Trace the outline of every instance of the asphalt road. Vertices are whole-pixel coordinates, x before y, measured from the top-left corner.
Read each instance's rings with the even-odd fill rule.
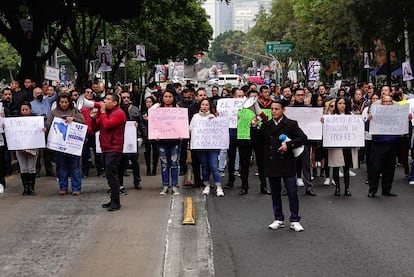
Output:
[[[372,199],[367,197],[368,187],[365,183],[365,165],[355,171],[358,175],[350,178],[352,197],[334,196],[334,187],[322,186],[323,178],[317,178],[314,182],[314,187],[317,197],[304,196],[304,188],[299,188],[301,222],[306,231],[298,233],[289,230],[288,225],[284,229],[270,230],[267,226],[273,221],[271,197],[259,194],[258,177],[254,176],[254,169],[250,173],[250,190],[248,195],[239,197],[240,180],[236,182],[234,190],[227,191],[225,198],[208,197],[207,202],[208,217],[212,233],[215,276],[362,276],[414,276],[414,260],[412,256],[414,246],[413,233],[414,219],[412,215],[414,211],[414,186],[408,186],[401,167],[397,168],[393,188],[398,197],[388,197],[382,196]],[[287,197],[283,197],[285,223],[288,223],[289,213]]]

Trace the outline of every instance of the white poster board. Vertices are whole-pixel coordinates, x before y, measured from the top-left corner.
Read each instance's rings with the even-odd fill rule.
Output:
[[[290,119],[296,120],[299,126],[307,136],[309,140],[322,140],[322,126],[321,119],[323,115],[323,107],[285,107],[285,115]]]
[[[46,66],[45,69],[44,77],[45,79],[55,81],[60,79],[60,70],[57,68],[52,67],[48,66]]]
[[[137,148],[137,128],[135,125],[136,121],[127,121],[125,126],[124,135],[123,153],[137,153],[138,149]],[[96,152],[98,153],[102,153],[102,149],[101,149],[99,137],[100,135],[100,131],[99,131],[95,133],[96,148]]]
[[[362,117],[359,115],[324,115],[323,134],[323,147],[363,147],[365,144],[364,123]]]
[[[3,125],[4,123],[4,111],[3,104],[4,103],[0,102],[0,133],[4,133]]]
[[[193,118],[192,125],[190,140],[190,149],[229,149],[229,144],[228,119],[224,117],[218,117],[211,119],[204,117],[202,118]]]
[[[71,154],[77,156],[81,156],[84,143],[87,131],[87,125],[75,122],[71,122],[70,124],[65,123],[65,119],[55,117],[51,125],[47,141],[47,148],[60,152]]]
[[[409,122],[408,117],[410,104],[405,105],[371,105],[371,109],[370,111],[372,118],[369,123],[369,133],[373,135],[397,135],[408,134],[409,130]]]
[[[220,98],[222,99],[218,99],[216,108],[218,113],[219,113],[219,117],[225,117],[228,119],[229,123],[229,128],[237,128],[237,123],[238,119],[237,114],[238,114],[238,110],[242,108],[243,103],[245,102],[246,98]]]
[[[10,117],[4,118],[6,140],[9,150],[21,150],[30,149],[45,148],[45,133],[42,129],[44,128],[44,118],[41,116],[23,116],[19,117]]]

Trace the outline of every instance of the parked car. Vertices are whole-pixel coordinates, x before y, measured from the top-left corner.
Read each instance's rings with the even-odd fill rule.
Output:
[[[250,77],[248,79],[249,83],[254,83],[258,85],[261,85],[265,83],[265,80],[260,76],[248,76]]]
[[[229,83],[230,84],[234,87],[239,87],[241,82],[241,77],[236,74],[224,74],[218,76],[218,86],[224,86]]]
[[[211,86],[218,85],[218,79],[216,78],[212,79],[210,79],[205,82],[206,85]]]

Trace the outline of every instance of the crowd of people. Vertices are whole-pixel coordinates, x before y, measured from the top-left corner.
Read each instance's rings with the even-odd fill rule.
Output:
[[[126,121],[134,121],[138,137],[142,138],[144,145],[144,156],[147,176],[155,176],[160,165],[162,195],[167,194],[170,189],[173,195],[179,195],[179,177],[188,174],[191,165],[193,178],[189,184],[196,188],[202,188],[202,194],[207,196],[214,190],[217,197],[223,197],[226,189],[234,189],[237,175],[241,181],[239,195],[249,194],[249,178],[252,162],[256,162],[257,170],[255,174],[260,180],[259,193],[272,196],[275,221],[268,227],[272,229],[284,228],[281,195],[287,195],[290,202],[291,228],[296,231],[303,231],[299,221],[298,187],[304,187],[306,196],[317,197],[313,187],[313,178],[323,176],[325,186],[334,185],[334,196],[351,196],[350,176],[355,174],[352,170],[364,162],[367,166],[367,183],[369,187],[368,197],[375,197],[381,180],[383,196],[397,196],[391,189],[396,162],[402,164],[409,183],[414,185],[414,171],[410,169],[408,159],[411,147],[411,128],[401,135],[370,135],[369,123],[372,118],[371,109],[373,105],[401,105],[407,103],[407,96],[396,86],[384,86],[378,90],[370,82],[351,88],[339,88],[335,95],[322,85],[317,88],[301,87],[295,83],[289,86],[281,87],[274,82],[259,87],[253,83],[231,89],[212,86],[210,96],[208,89],[191,85],[184,86],[179,83],[170,84],[162,91],[156,83],[150,83],[142,94],[136,85],[130,89],[117,86],[101,91],[97,83],[91,81],[81,90],[60,86],[55,87],[50,85],[34,86],[32,78],[26,78],[21,88],[17,80],[2,90],[3,117],[42,116],[45,124],[43,130],[47,135],[55,118],[61,118],[68,124],[75,122],[87,125],[87,132],[81,156],[51,150],[47,148],[9,151],[4,135],[0,136],[0,183],[5,187],[5,176],[11,174],[11,156],[16,155],[23,187],[23,195],[35,195],[35,179],[40,175],[42,163],[47,176],[57,176],[60,196],[69,192],[69,177],[72,195],[80,196],[82,188],[82,179],[89,176],[91,166],[95,166],[97,175],[107,177],[111,201],[101,206],[109,211],[119,210],[121,206],[119,195],[126,192],[123,180],[128,168],[132,169],[134,189],[142,189],[138,153],[123,154],[124,133]],[[366,124],[365,147],[324,147],[321,140],[310,140],[294,120],[289,119],[285,114],[285,107],[309,107],[322,108],[325,115],[361,115]],[[239,126],[229,128],[229,146],[222,149],[194,149],[190,147],[192,129],[201,120],[212,120],[220,116],[216,106],[222,98],[255,99],[254,109],[243,107],[239,110],[251,110],[251,119],[244,128],[250,128],[250,134],[242,139],[238,135]],[[189,136],[172,138],[149,138],[150,109],[187,108]],[[291,151],[300,145],[304,148],[297,158]],[[285,143],[278,139],[281,134],[287,134],[291,140]],[[99,130],[100,153],[97,149],[96,134]],[[209,183],[211,175],[214,183]],[[343,178],[343,190],[340,186]],[[52,159],[56,165],[53,169]],[[285,189],[280,183],[284,181]]]

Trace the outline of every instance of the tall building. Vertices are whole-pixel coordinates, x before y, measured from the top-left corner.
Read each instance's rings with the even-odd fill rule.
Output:
[[[244,32],[248,32],[250,28],[252,28],[255,24],[255,20],[261,6],[268,10],[270,10],[272,0],[260,0],[256,1],[242,0],[234,0],[233,13],[233,23],[232,30],[238,30]]]
[[[210,0],[206,0],[201,6],[205,8],[207,15],[211,16],[208,20],[213,29],[213,39],[222,33],[227,31],[232,30],[233,24],[233,0],[228,4],[224,1]]]
[[[205,8],[206,12],[210,17],[209,22],[213,29],[213,39],[225,32],[231,30],[239,30],[244,32],[248,32],[250,28],[254,26],[256,16],[258,13],[261,6],[270,11],[272,0],[259,0],[255,1],[247,0],[231,0],[228,5],[225,1],[213,0],[206,0],[201,6]]]

